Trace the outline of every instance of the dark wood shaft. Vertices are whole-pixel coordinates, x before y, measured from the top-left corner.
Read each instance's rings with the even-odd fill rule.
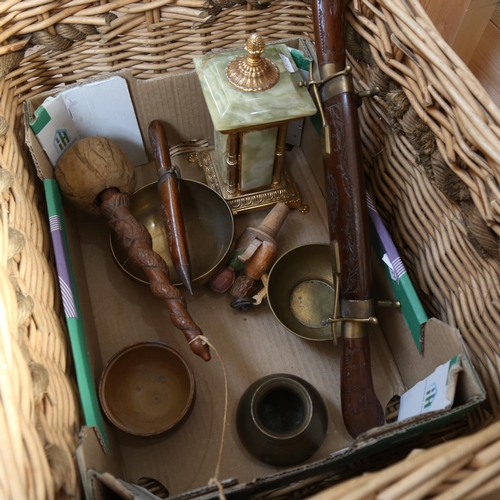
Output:
[[[158,187],[161,203],[163,217],[169,249],[172,260],[180,279],[192,294],[190,258],[186,234],[186,229],[183,216],[177,176],[171,164],[167,138],[165,130],[160,121],[155,120],[150,123],[149,130],[149,136],[155,159],[158,176]]]
[[[354,93],[343,93],[329,99],[324,105],[326,118],[330,126],[332,150],[331,156],[324,160],[324,167],[330,240],[336,239],[339,243],[341,274],[341,299],[354,300],[367,300],[372,298],[370,251],[365,183],[362,164],[358,119]]]
[[[384,413],[374,391],[371,372],[371,364],[369,338],[343,338],[342,343],[341,390],[342,414],[346,428],[351,436],[355,437],[372,428],[382,425],[385,420]]]
[[[346,12],[348,1],[344,0],[313,0],[312,4],[315,35],[316,48],[319,66],[327,64],[334,64],[340,66],[341,70],[345,65],[345,26]]]
[[[349,75],[336,77],[337,86],[334,79],[321,90],[326,120],[329,130],[332,154],[324,157],[324,168],[330,239],[338,241],[340,268],[340,284],[341,316],[348,317],[366,318],[372,314],[371,307],[360,307],[360,304],[369,304],[372,299],[372,280],[365,184],[362,163],[360,134],[355,97]],[[342,337],[341,393],[342,413],[346,428],[353,438],[374,427],[384,425],[384,414],[373,387],[367,324],[343,322]],[[321,78],[331,78],[333,74],[345,70],[345,31],[347,0],[313,0],[313,16],[316,46]]]
[[[151,291],[156,296],[164,300],[169,310],[171,320],[175,327],[181,330],[189,344],[192,351],[206,361],[211,359],[209,348],[198,336],[202,335],[201,330],[195,323],[188,312],[184,298],[179,290],[171,284],[167,265],[162,257],[152,249],[152,239],[147,229],[134,218],[129,209],[130,203],[129,196],[120,192],[114,188],[109,188],[100,193],[99,197],[101,214],[107,219],[109,225],[115,233],[119,241],[126,250],[131,261],[142,268],[148,279]]]
[[[372,299],[372,280],[365,185],[360,154],[359,126],[354,93],[342,93],[328,100],[325,104],[325,115],[331,131],[332,155],[324,160],[328,219],[331,240],[335,239],[339,242],[340,278],[340,295],[342,301],[366,301]],[[342,343],[341,390],[342,413],[346,429],[354,437],[374,427],[382,425],[385,420],[384,413],[375,393],[373,385],[368,337],[358,338],[347,338],[343,335]]]

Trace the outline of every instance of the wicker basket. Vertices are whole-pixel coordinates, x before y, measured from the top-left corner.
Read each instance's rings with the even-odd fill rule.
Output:
[[[477,498],[500,487],[500,423],[495,423],[500,407],[500,246],[500,112],[467,68],[443,41],[416,0],[357,0],[350,6],[348,50],[358,90],[378,85],[380,94],[359,108],[368,188],[394,238],[428,312],[460,330],[487,391],[489,405],[441,433],[413,445],[432,448],[413,451],[409,457],[376,473],[363,475],[369,464],[357,463],[332,476],[326,474],[274,492],[274,497],[306,496],[319,489],[353,476],[350,480],[320,494],[326,498],[440,499]],[[6,499],[78,497],[80,489],[75,457],[80,415],[47,226],[42,189],[23,145],[22,101],[43,91],[101,73],[127,68],[136,78],[147,79],[192,68],[193,57],[215,49],[240,45],[248,32],[257,30],[266,38],[313,37],[311,10],[308,1],[239,2],[219,0],[99,0],[5,0],[0,6],[0,188],[2,195],[0,226],[0,371],[0,496]],[[395,450],[385,453],[386,464],[402,458]]]

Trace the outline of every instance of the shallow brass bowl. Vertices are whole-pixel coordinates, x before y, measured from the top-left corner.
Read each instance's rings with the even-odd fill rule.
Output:
[[[283,255],[275,262],[269,274],[267,288],[267,296],[269,305],[274,315],[283,326],[292,333],[302,338],[315,341],[333,340],[331,324],[327,320],[333,313],[335,293],[330,256],[330,247],[326,244],[311,244],[294,248]]]
[[[194,401],[195,391],[195,379],[191,368],[179,352],[166,344],[158,342],[140,342],[128,346],[117,352],[108,362],[101,377],[99,388],[99,396],[102,408],[112,423],[120,429],[133,435],[146,436],[157,435],[175,427],[186,418]]]
[[[227,261],[234,237],[234,219],[231,209],[219,194],[204,184],[190,180],[181,180],[180,185],[180,196],[185,223],[187,240],[190,256],[192,283],[203,284]],[[168,247],[162,213],[157,181],[138,189],[131,198],[130,211],[148,230],[152,237],[153,243],[153,250],[164,258],[170,271],[170,280],[176,287],[182,284],[173,266]],[[147,278],[142,270],[129,260],[127,253],[120,244],[112,232],[110,238],[111,251],[117,263],[125,273],[141,283],[148,284]]]

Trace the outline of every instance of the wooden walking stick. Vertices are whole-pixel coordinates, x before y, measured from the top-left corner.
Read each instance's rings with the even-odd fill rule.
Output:
[[[160,121],[154,119],[149,126],[149,137],[156,163],[158,179],[158,189],[160,197],[167,240],[172,261],[179,277],[188,290],[192,295],[191,268],[186,233],[178,185],[179,179],[171,163],[166,132]]]
[[[152,250],[152,239],[147,229],[134,218],[129,209],[130,201],[129,197],[133,192],[136,180],[134,169],[125,155],[117,145],[108,139],[101,137],[90,137],[79,141],[64,153],[56,166],[55,176],[62,191],[70,201],[79,208],[91,213],[104,216],[120,242],[126,250],[131,261],[142,268],[148,279],[151,291],[156,296],[163,299],[169,310],[172,323],[182,331],[192,351],[206,361],[210,360],[210,352],[208,346],[200,337],[202,333],[189,314],[184,298],[179,290],[171,284],[167,265],[161,256]]]
[[[313,20],[320,75],[320,81],[311,80],[303,85],[312,85],[322,117],[323,154],[329,229],[335,272],[340,274],[340,298],[339,317],[332,320],[342,324],[342,345],[341,388],[342,414],[348,432],[354,437],[384,423],[384,413],[373,388],[367,324],[376,322],[372,297],[372,282],[367,210],[356,99],[349,67],[345,64],[345,29],[347,0],[313,0]]]

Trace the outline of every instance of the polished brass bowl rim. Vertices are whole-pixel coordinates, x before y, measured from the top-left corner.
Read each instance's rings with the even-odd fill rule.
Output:
[[[215,265],[201,275],[192,278],[192,284],[203,282],[209,278],[216,270],[226,262],[230,254],[234,240],[235,233],[234,218],[233,212],[225,200],[220,194],[205,183],[190,179],[182,179],[182,182],[186,182],[202,186],[204,188],[208,189],[216,195],[223,202],[220,206],[225,206],[232,222],[231,227],[231,235],[229,239],[226,251]],[[138,282],[149,286],[149,282],[139,277],[128,270],[122,263],[116,254],[113,242],[113,235],[111,231],[108,238],[110,250],[114,260],[119,267],[121,271],[134,280]],[[157,185],[159,181],[153,181],[137,189],[131,196],[133,196],[141,191],[151,187],[153,185]],[[172,283],[172,284],[177,287],[183,286],[182,282]]]
[[[267,283],[268,291],[267,296],[268,304],[275,318],[287,331],[300,338],[310,341],[316,342],[333,341],[333,335],[321,338],[317,338],[303,335],[291,329],[280,319],[280,315],[273,306],[273,300],[269,291],[269,287],[273,282],[273,274],[283,261],[286,256],[293,252],[296,252],[300,249],[304,249],[307,247],[321,246],[329,249],[329,245],[325,243],[311,243],[297,246],[292,248],[284,253],[276,260],[268,274],[268,285]],[[332,303],[332,314],[333,312],[333,301]]]

